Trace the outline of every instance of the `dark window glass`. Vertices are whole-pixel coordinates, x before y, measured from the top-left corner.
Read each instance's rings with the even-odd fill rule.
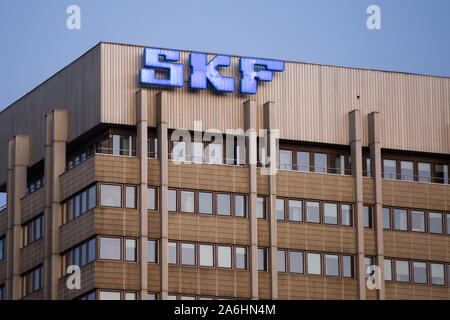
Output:
[[[181,197],[181,212],[190,213],[194,213],[194,197],[195,193],[192,191],[180,191]]]
[[[241,195],[236,195],[234,196],[235,204],[235,216],[238,217],[245,217],[246,215],[246,209],[245,196]]]
[[[214,247],[213,245],[205,244],[200,244],[199,246],[200,262],[200,266],[205,266],[210,267],[214,266]]]
[[[236,250],[236,268],[239,269],[247,269],[247,248],[243,247],[236,247],[235,252]]]
[[[285,200],[283,199],[276,199],[276,205],[277,219],[280,220],[284,220],[285,218]]]
[[[87,210],[87,191],[83,191],[81,194],[81,213],[85,213]]]
[[[100,194],[101,192],[101,205],[104,206],[117,207],[121,207],[122,201],[122,199],[121,186],[111,185],[102,184],[101,187]]]
[[[74,201],[74,216],[75,218],[79,216],[80,216],[80,196],[79,194],[75,196]]]
[[[435,263],[431,263],[430,265],[431,273],[431,283],[434,285],[444,285],[445,283],[444,264]]]
[[[383,174],[383,178],[388,179],[396,179],[397,175],[397,171],[396,160],[392,160],[384,159],[383,162],[384,169]]]
[[[347,226],[351,226],[352,224],[353,219],[352,210],[352,205],[348,204],[342,204],[341,207],[341,221],[342,225]]]
[[[111,260],[121,260],[121,239],[119,238],[100,238],[100,259]]]
[[[125,201],[126,203],[126,208],[129,208],[134,209],[137,207],[136,198],[136,187],[130,186],[126,186],[126,197]]]
[[[302,201],[300,200],[288,200],[289,210],[289,220],[294,221],[302,221]]]
[[[423,182],[431,182],[431,164],[429,163],[420,163],[419,161],[418,166],[418,181]]]
[[[309,152],[305,152],[299,151],[301,152],[297,152],[297,171],[310,172],[310,154]]]
[[[383,229],[387,229],[387,230],[391,229],[391,217],[390,208],[383,207],[382,209],[383,221]]]
[[[261,271],[266,271],[267,269],[266,248],[258,248],[258,270]]]
[[[292,170],[292,151],[290,150],[279,150],[279,168],[283,170]]]
[[[217,214],[220,215],[230,216],[231,214],[231,198],[230,194],[217,194]]]
[[[0,239],[0,261],[2,261],[5,257],[5,237],[1,238]]]
[[[447,224],[446,222],[447,228],[447,235],[450,235],[450,213],[448,213],[446,214],[447,220]]]
[[[317,275],[321,275],[322,273],[321,258],[321,254],[319,253],[309,253],[308,252],[307,257],[308,274]]]
[[[409,261],[396,260],[396,280],[399,282],[410,282],[409,269]]]
[[[344,256],[346,255],[342,256],[343,273],[343,277],[348,278],[353,278],[354,274],[354,261],[353,256]]]
[[[411,161],[400,161],[401,179],[402,180],[410,181],[414,181],[414,163]]]
[[[148,193],[148,210],[156,210],[157,206],[156,204],[157,198],[157,193],[156,188],[150,188],[150,187],[147,189]]]
[[[415,262],[417,261],[413,262],[413,266],[414,282],[416,283],[427,284],[427,263],[425,262]]]
[[[435,163],[434,170],[435,182],[437,183],[448,184],[448,165],[436,164]]]
[[[213,200],[212,193],[208,192],[199,192],[199,213],[204,214],[212,214],[213,212]]]
[[[372,207],[370,206],[363,206],[364,225],[364,227],[369,228],[373,227],[372,226]]]
[[[168,211],[172,212],[176,212],[177,210],[177,191],[175,190],[168,190]]]
[[[194,262],[196,261],[195,256],[196,256],[195,251],[195,244],[191,243],[182,243],[181,246],[181,264],[186,265],[193,265],[197,264]]]
[[[125,260],[128,261],[134,262],[137,261],[137,240],[135,239],[126,239],[125,242]]]
[[[217,246],[218,255],[217,262],[219,268],[231,268],[232,266],[232,247],[230,246],[219,246],[221,245]]]
[[[441,234],[443,233],[443,224],[442,213],[436,212],[429,212],[429,231],[430,233]]]
[[[96,257],[96,239],[94,238],[90,240],[89,239],[88,246],[88,263],[95,261]]]
[[[277,264],[278,272],[286,272],[286,251],[282,250],[277,250]]]
[[[266,215],[266,201],[265,197],[257,197],[257,218],[265,219]]]
[[[87,243],[83,243],[81,247],[81,266],[85,266],[87,262]]]
[[[384,268],[385,280],[388,281],[392,281],[392,260],[390,259],[384,259]]]
[[[332,161],[331,167],[332,165],[331,171],[332,173],[344,175],[345,173],[345,156],[340,154],[332,154],[331,157],[331,163]]]
[[[425,232],[425,211],[411,210],[411,230],[417,232]]]
[[[290,272],[293,273],[300,273],[300,274],[304,273],[304,267],[303,262],[304,264],[303,256],[303,252],[295,251],[290,251],[289,261],[290,265]]]
[[[337,225],[338,221],[338,208],[337,204],[333,203],[324,203],[324,223],[327,224],[332,224]]]
[[[407,231],[408,229],[408,211],[405,209],[394,209],[394,229],[396,230]]]
[[[325,274],[328,276],[339,276],[339,255],[331,254],[325,254]]]
[[[314,153],[314,172],[325,173],[327,173],[327,154],[323,153]]]
[[[148,240],[148,262],[152,263],[156,263],[157,261],[157,241],[155,240]]]
[[[171,264],[176,264],[178,263],[177,254],[177,243],[175,242],[168,242],[168,263]]]
[[[90,210],[95,207],[96,207],[96,187],[95,185],[89,188],[89,201],[88,210]]]
[[[306,204],[306,221],[309,222],[316,223],[320,223],[320,203],[318,202],[307,201]]]
[[[78,266],[80,266],[80,247],[76,247],[74,251],[74,258],[75,256],[74,264]]]

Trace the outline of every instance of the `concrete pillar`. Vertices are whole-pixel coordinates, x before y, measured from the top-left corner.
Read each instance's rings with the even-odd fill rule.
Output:
[[[379,300],[385,300],[384,265],[384,248],[382,212],[382,194],[381,151],[381,133],[380,116],[379,112],[371,112],[368,116],[369,142],[371,165],[371,170],[374,182],[374,197],[375,201],[374,212],[376,236],[376,260],[380,270],[380,278],[379,289],[377,289],[377,296]]]
[[[275,300],[278,299],[278,287],[277,242],[277,222],[276,199],[276,191],[277,187],[276,178],[276,174],[268,174],[268,189],[269,193],[268,204],[269,232],[270,243],[269,254],[270,263],[269,265],[270,277],[271,299]],[[263,105],[264,121],[264,127],[267,131],[267,143],[268,157],[271,157],[269,173],[276,173],[277,165],[277,150],[275,141],[278,137],[278,136],[273,129],[278,129],[277,120],[276,106],[274,102],[268,102]]]
[[[140,164],[140,195],[139,199],[140,221],[140,270],[140,296],[141,300],[147,300],[148,284],[148,191],[148,149],[147,139],[148,133],[148,114],[147,91],[143,90],[139,90],[136,94],[136,98],[137,148]]]
[[[45,158],[44,168],[45,180],[45,200],[44,223],[45,230],[44,231],[44,299],[49,300],[51,299],[51,266],[52,244],[52,172],[52,152],[53,130],[53,114],[47,114],[45,118],[46,126]]]
[[[257,300],[259,296],[258,289],[258,261],[257,210],[257,173],[256,169],[257,159],[257,146],[256,123],[256,102],[249,100],[244,103],[244,125],[246,133],[246,148],[249,172],[249,179],[248,212],[250,228],[250,239],[249,254],[250,260],[249,267],[250,275],[251,297],[253,300]]]
[[[160,219],[160,271],[160,282],[161,300],[167,300],[168,292],[168,126],[167,99],[166,92],[162,91],[156,95],[156,108],[157,124],[158,146],[158,150],[160,165],[160,188],[159,197]]]
[[[27,170],[29,163],[29,136],[18,135],[13,140],[9,140],[9,150],[8,187],[8,220],[7,241],[8,249],[7,256],[8,260],[7,265],[7,299],[17,300],[22,298],[22,291],[20,271],[20,250],[22,246],[23,240],[21,221],[21,199],[26,195],[27,179]]]
[[[361,301],[366,299],[366,287],[364,261],[365,256],[364,233],[363,197],[362,174],[362,138],[361,115],[360,110],[354,110],[349,113],[349,137],[351,149],[351,168],[355,181],[354,185],[355,195],[355,199],[356,245],[357,249],[356,262],[356,276],[358,283],[358,297]]]

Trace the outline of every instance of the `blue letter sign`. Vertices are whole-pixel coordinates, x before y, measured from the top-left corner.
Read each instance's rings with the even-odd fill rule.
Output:
[[[234,92],[235,85],[234,78],[222,76],[217,70],[217,66],[230,66],[230,56],[217,55],[206,65],[206,54],[202,53],[190,53],[190,65],[192,69],[192,72],[190,76],[190,84],[191,88],[202,89],[206,89],[207,85],[207,79],[213,85],[215,89],[219,91]]]
[[[184,68],[182,64],[166,62],[160,61],[160,56],[164,57],[168,61],[180,61],[180,52],[173,50],[146,48],[144,51],[144,68],[141,69],[140,74],[140,82],[144,84],[166,85],[171,86],[183,87],[184,83]],[[168,78],[164,79],[155,77],[155,68],[168,70]],[[147,69],[152,68],[154,69]]]
[[[282,61],[261,59],[245,58],[240,58],[240,69],[242,76],[240,84],[240,89],[241,93],[256,94],[257,90],[257,83],[256,79],[264,81],[272,81],[273,74],[272,71],[284,71],[284,62]],[[261,66],[265,66],[267,68],[264,70],[255,71],[255,65]]]

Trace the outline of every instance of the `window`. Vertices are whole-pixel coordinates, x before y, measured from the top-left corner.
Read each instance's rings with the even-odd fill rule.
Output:
[[[409,261],[396,260],[396,280],[399,282],[410,282],[409,273]]]
[[[214,247],[213,245],[205,244],[200,244],[199,246],[200,260],[200,266],[214,267]]]
[[[370,206],[363,206],[364,225],[364,227],[369,228],[373,227],[372,226],[372,207]]]
[[[223,162],[223,155],[222,144],[210,143],[208,146],[207,151],[208,149],[208,163],[211,164],[222,164]]]
[[[281,150],[280,148],[279,153],[279,169],[286,170],[292,170],[292,151],[290,150]]]
[[[320,203],[318,202],[307,201],[306,204],[306,220],[307,222],[316,223],[320,223]]]
[[[390,208],[383,207],[382,210],[383,229],[390,230],[391,228],[391,215]]]
[[[417,232],[425,232],[425,211],[411,210],[411,230]]]
[[[184,162],[186,161],[186,146],[184,141],[173,141],[173,145],[171,159],[175,161],[179,161]]]
[[[414,181],[414,162],[410,161],[400,161],[400,166],[401,180],[412,181]]]
[[[277,266],[278,272],[286,272],[286,251],[282,250],[277,250]]]
[[[276,205],[277,219],[280,220],[284,220],[285,218],[285,200],[283,199],[278,199],[277,197],[276,201]]]
[[[111,238],[101,237],[100,240],[100,259],[109,260],[121,260],[121,239],[119,238]]]
[[[218,255],[217,262],[219,268],[231,268],[232,266],[232,247],[230,246],[219,246],[221,245],[217,246]]]
[[[392,260],[390,259],[384,259],[384,276],[386,281],[392,281]]]
[[[151,263],[156,263],[157,261],[157,241],[155,240],[148,240],[148,262]]]
[[[413,263],[413,267],[414,283],[426,284],[428,283],[427,268],[427,263],[425,262],[420,262],[414,261]]]
[[[431,182],[431,164],[429,163],[420,163],[419,161],[418,166],[418,181],[423,182]]]
[[[429,219],[429,232],[431,233],[438,234],[442,234],[443,232],[443,224],[442,213],[436,212],[430,212],[428,213]]]
[[[199,205],[198,203],[199,209],[199,213],[202,214],[213,214],[213,194],[209,192],[199,192]]]
[[[168,211],[171,212],[176,212],[177,210],[177,190],[173,190],[169,189],[168,192]]]
[[[44,234],[44,217],[41,213],[41,215],[35,218],[29,222],[24,225],[24,246],[28,245],[29,244],[42,238]]]
[[[82,214],[86,212],[87,210],[87,191],[83,191],[81,194],[81,212]]]
[[[157,210],[157,192],[156,188],[152,188],[148,187],[147,191],[148,195],[148,210]]]
[[[370,257],[365,257],[364,260],[364,267],[365,277],[366,279],[374,272],[372,271],[371,270],[369,274],[368,270],[369,266],[373,265],[373,259]]]
[[[431,275],[431,284],[436,285],[443,285],[445,284],[444,265],[445,264],[435,263],[430,263]]]
[[[170,293],[167,297],[167,300],[177,300],[177,295],[171,294]]]
[[[203,163],[204,161],[204,152],[203,143],[201,142],[192,142],[191,145],[191,150],[192,154],[191,161],[195,163]]]
[[[194,213],[194,199],[195,193],[192,191],[180,191],[181,195],[181,212],[190,213]]]
[[[393,160],[384,159],[383,162],[384,169],[383,174],[383,178],[388,179],[396,179],[397,175],[397,171],[396,162],[397,161]]]
[[[217,214],[220,215],[230,216],[231,214],[231,198],[230,194],[217,194]]]
[[[101,184],[101,190],[100,194],[101,200],[101,206],[116,207],[121,207],[122,205],[122,197],[121,186],[115,185],[111,185]]]
[[[342,258],[343,278],[353,278],[354,276],[354,261],[353,256],[343,255]]]
[[[245,196],[243,195],[236,195],[234,196],[235,204],[235,216],[238,217],[246,217],[246,209]]]
[[[6,237],[2,237],[1,239],[0,237],[0,261],[2,261],[5,257],[6,249],[5,251],[6,247],[5,245],[6,241]]]
[[[352,210],[352,205],[348,204],[342,204],[341,207],[341,224],[345,226],[352,226],[353,217]]]
[[[113,155],[117,155],[132,156],[132,138],[131,136],[127,136],[113,135]]]
[[[438,183],[444,184],[448,184],[448,165],[436,164],[435,163],[434,170],[435,182]]]
[[[181,300],[196,300],[195,296],[186,296],[182,295],[181,298]]]
[[[324,203],[324,223],[326,224],[330,224],[337,225],[338,223],[338,207],[336,203]]]
[[[296,221],[301,222],[302,220],[302,201],[300,200],[288,200],[289,212],[289,220],[292,221]]]
[[[266,218],[266,198],[264,197],[257,197],[257,218],[264,219]]]
[[[96,195],[97,191],[96,186],[95,184],[94,186],[90,187],[88,193],[88,210],[90,210],[95,207],[96,207]]]
[[[154,293],[147,293],[147,300],[155,300],[157,299],[157,295]]]
[[[308,270],[308,274],[315,275],[320,275],[322,274],[321,265],[321,254],[319,253],[308,253],[307,256],[307,262]]]
[[[335,254],[325,254],[325,274],[328,276],[333,276],[338,277],[340,273],[339,270],[339,255]]]
[[[121,300],[121,294],[120,292],[112,291],[99,291],[99,300]]]
[[[175,242],[168,242],[168,264],[176,264],[178,263],[177,254],[177,243]]]
[[[132,186],[126,186],[125,188],[126,192],[125,199],[125,204],[126,208],[135,209],[137,208],[136,193],[136,187]]]
[[[366,158],[366,175],[367,177],[371,177],[371,160],[370,158]]]
[[[448,213],[446,214],[447,220],[447,224],[446,222],[447,228],[447,235],[450,235],[450,213]]]
[[[341,154],[332,154],[331,157],[331,164],[332,168],[331,169],[331,173],[339,174],[344,175],[345,173],[345,156]]]
[[[325,153],[314,153],[314,172],[325,173],[327,173],[327,154]]]
[[[125,300],[137,300],[137,293],[135,292],[126,292],[125,295]]]
[[[131,262],[136,262],[137,260],[137,240],[135,239],[126,239],[125,242],[125,260]]]
[[[0,286],[0,301],[6,300],[5,288],[2,284],[2,286]]]
[[[43,266],[41,265],[36,268],[29,271],[23,275],[23,290],[24,296],[30,295],[31,294],[43,288]]]
[[[258,248],[258,271],[267,271],[267,266],[266,249],[264,248]]]
[[[310,172],[310,153],[308,152],[299,151],[298,153],[297,151],[297,171]]]
[[[395,230],[406,231],[408,230],[408,211],[405,209],[396,209],[395,207],[394,212],[394,228]]]
[[[304,272],[304,267],[303,252],[297,251],[290,251],[289,254],[289,264],[290,272],[292,273],[296,273],[303,274]]]
[[[92,238],[69,250],[64,254],[65,262],[65,269],[71,265],[76,265],[82,267],[89,263],[90,263],[96,260],[96,238]],[[63,269],[63,273],[67,272]]]
[[[195,244],[191,243],[182,243],[181,246],[181,263],[182,265],[186,265],[195,266],[196,262],[195,256],[196,256]]]
[[[236,263],[236,269],[247,269],[247,248],[243,247],[236,247],[235,251],[236,255],[236,259],[235,257]]]
[[[74,199],[74,216],[75,218],[80,216],[81,212],[80,211],[80,194],[77,194]]]

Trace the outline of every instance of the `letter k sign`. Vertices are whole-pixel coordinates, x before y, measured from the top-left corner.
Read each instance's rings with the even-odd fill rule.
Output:
[[[190,76],[190,84],[191,88],[202,89],[206,89],[208,79],[215,89],[219,91],[234,92],[235,86],[235,80],[231,77],[225,77],[220,74],[217,69],[218,66],[230,66],[230,56],[216,55],[207,65],[206,62],[207,56],[203,53],[190,53],[190,65],[192,69],[192,72]]]

